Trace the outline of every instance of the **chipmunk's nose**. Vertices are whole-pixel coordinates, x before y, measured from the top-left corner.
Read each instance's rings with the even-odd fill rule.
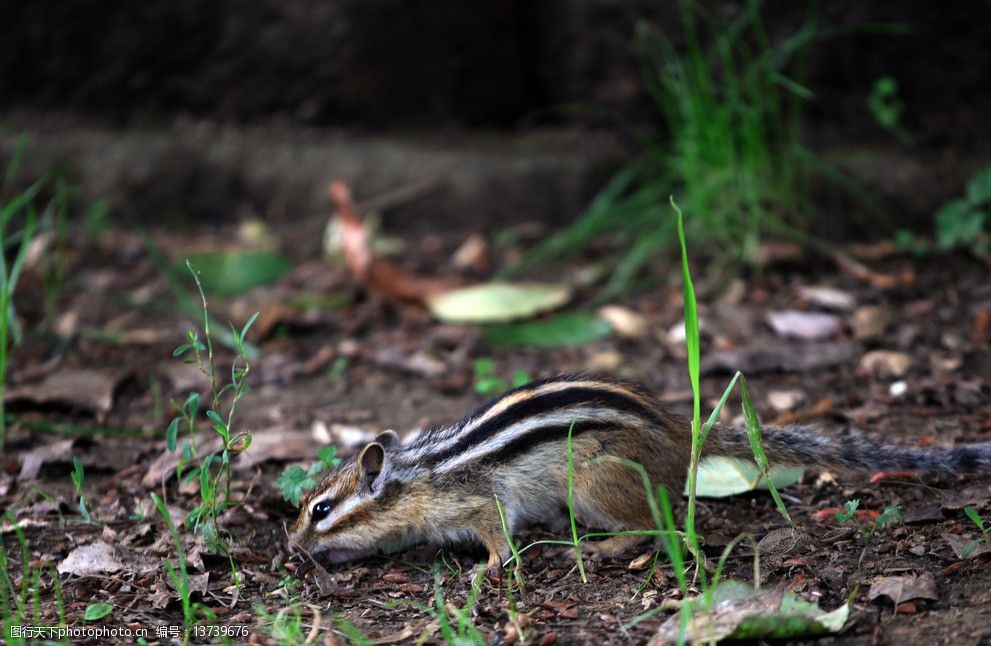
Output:
[[[287,548],[292,552],[299,551],[304,548],[302,540],[305,532],[295,526],[288,531]]]

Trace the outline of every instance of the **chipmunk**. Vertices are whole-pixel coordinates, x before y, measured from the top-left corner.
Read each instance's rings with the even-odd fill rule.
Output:
[[[578,374],[540,380],[497,396],[455,424],[427,430],[404,445],[394,431],[386,431],[331,473],[305,497],[288,543],[315,558],[337,563],[421,543],[453,544],[478,541],[488,550],[488,569],[498,569],[511,555],[495,499],[501,502],[510,534],[526,524],[559,518],[567,505],[567,437],[572,434],[573,508],[576,519],[587,526],[617,531],[651,528],[652,520],[642,479],[637,471],[615,460],[589,462],[595,458],[613,456],[643,465],[653,485],[663,484],[670,493],[683,491],[691,453],[690,424],[644,391],[630,384]],[[821,466],[838,470],[898,470],[948,473],[991,472],[991,443],[972,444],[951,449],[894,447],[859,437],[832,438],[816,435],[801,427],[763,428],[764,449],[771,464]],[[702,455],[754,459],[745,429],[715,426],[704,443]],[[588,545],[589,551],[618,557],[644,540],[641,536],[621,535]]]

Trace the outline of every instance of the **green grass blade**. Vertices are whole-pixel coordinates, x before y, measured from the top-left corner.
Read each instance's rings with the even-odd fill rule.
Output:
[[[566,451],[567,469],[567,497],[569,518],[577,564],[582,582],[587,584],[587,582],[577,529],[577,525],[574,510],[574,489],[573,485],[574,477],[573,450],[573,430],[577,420],[573,420],[568,430]]]
[[[769,473],[769,464],[763,444],[757,412],[749,395],[746,378],[741,376],[740,382],[743,404],[743,411],[748,438],[757,466],[762,472],[777,509],[782,516],[790,525],[794,526],[781,497]]]

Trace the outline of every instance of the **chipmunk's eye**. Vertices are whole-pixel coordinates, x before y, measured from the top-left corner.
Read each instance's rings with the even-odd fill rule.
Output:
[[[311,514],[312,522],[319,522],[328,516],[331,511],[333,506],[331,502],[327,500],[323,500],[314,505]]]

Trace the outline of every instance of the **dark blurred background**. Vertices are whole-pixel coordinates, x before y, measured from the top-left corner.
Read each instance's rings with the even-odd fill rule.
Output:
[[[656,130],[657,113],[643,86],[632,32],[636,20],[650,20],[679,40],[678,3],[613,0],[492,0],[488,2],[365,0],[175,0],[168,2],[61,0],[0,3],[0,94],[3,98],[3,154],[9,155],[14,137],[25,132],[31,141],[27,162],[40,167],[57,163],[74,167],[86,189],[143,218],[229,218],[248,213],[281,219],[323,208],[326,177],[350,178],[360,199],[412,185],[429,186],[389,213],[392,221],[471,228],[534,219],[557,225],[570,220],[634,148],[613,119],[588,116],[599,110]],[[991,155],[991,2],[865,1],[843,0],[825,3],[766,2],[761,10],[771,35],[792,33],[813,10],[823,26],[840,31],[809,48],[807,85],[815,93],[808,106],[807,136],[824,155],[838,155],[838,162],[908,226],[922,227],[934,208],[960,190],[970,173]],[[873,83],[886,75],[896,80],[904,110],[900,127],[912,135],[910,149],[879,126],[865,104]],[[742,3],[704,3],[714,13],[731,11]],[[851,147],[872,152],[869,158],[846,154]]]

